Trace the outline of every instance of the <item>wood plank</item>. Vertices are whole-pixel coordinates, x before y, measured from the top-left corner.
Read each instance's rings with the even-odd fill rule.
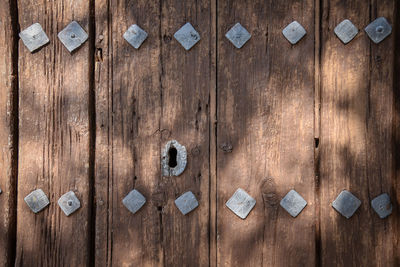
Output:
[[[0,83],[1,87],[0,94],[0,104],[1,108],[0,117],[0,186],[1,191],[0,198],[0,266],[11,266],[14,260],[15,242],[15,226],[16,218],[15,214],[16,180],[17,160],[16,162],[17,143],[14,136],[16,128],[15,126],[17,122],[16,114],[17,86],[18,82],[15,67],[15,61],[16,51],[14,50],[15,32],[13,23],[17,18],[13,8],[9,1],[1,0],[0,3]]]
[[[370,200],[382,193],[393,194],[392,153],[392,124],[394,36],[390,36],[378,46],[371,41],[362,29],[377,17],[384,16],[393,26],[394,20],[394,0],[367,2],[366,1],[323,1],[321,67],[322,87],[321,96],[321,141],[320,145],[321,157],[321,177],[321,266],[394,266],[394,256],[393,243],[395,239],[394,221],[398,215],[393,215],[387,219],[381,220],[370,206]],[[352,218],[346,220],[329,205],[343,189],[349,190],[362,201],[362,205]],[[345,46],[332,32],[336,25],[346,18],[350,20],[361,30],[355,39]]]
[[[19,104],[19,133],[18,212],[16,266],[86,266],[89,262],[89,203],[89,117],[88,113],[89,87],[89,41],[71,55],[57,38],[57,33],[75,19],[88,33],[89,13],[89,1],[74,1],[18,0],[20,27],[24,29],[36,22],[40,23],[50,39],[50,44],[32,55],[20,40],[19,47],[19,83],[20,87]],[[33,214],[24,201],[24,197],[36,188],[40,188],[49,196],[50,206],[38,214]],[[59,197],[70,190],[74,191],[81,203],[81,209],[67,218],[56,203]]]
[[[314,145],[313,121],[314,117],[314,19],[313,15],[314,1],[232,1],[218,2],[218,152],[217,156],[218,222],[218,265],[226,266],[315,266]],[[226,208],[225,203],[240,186],[257,200],[257,204],[245,221],[241,219]],[[298,217],[294,219],[279,206],[279,202],[290,189],[295,189],[307,200],[308,205]],[[240,22],[252,35],[250,41],[238,50],[223,36],[236,22]],[[291,45],[282,35],[281,30],[293,20],[299,21],[307,31],[307,35],[297,45]]]

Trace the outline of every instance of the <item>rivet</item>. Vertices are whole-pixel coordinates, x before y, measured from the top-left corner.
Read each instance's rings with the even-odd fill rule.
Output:
[[[384,17],[379,17],[368,25],[365,29],[366,32],[369,37],[373,42],[377,44],[384,40],[386,37],[390,35],[392,31],[392,27],[391,26]]]
[[[43,30],[43,29],[39,23],[35,23],[30,26],[21,32],[20,31],[19,35],[25,45],[31,53],[39,49],[48,43],[49,43],[49,40],[46,34]]]
[[[293,45],[297,43],[306,35],[306,31],[300,23],[296,21],[294,21],[288,25],[283,29],[282,33],[287,40]]]
[[[307,204],[306,200],[299,194],[294,190],[290,190],[280,202],[281,207],[285,209],[292,217],[297,217],[306,206]]]
[[[46,195],[41,189],[38,189],[33,191],[24,198],[25,201],[28,206],[34,213],[38,213],[39,212],[49,205],[50,202],[49,201]]]
[[[389,195],[386,193],[384,193],[376,197],[371,201],[371,205],[374,210],[378,215],[381,219],[385,218],[391,214],[392,212],[392,206]]]
[[[70,53],[71,53],[78,48],[88,39],[88,35],[85,31],[79,24],[78,22],[74,21],[71,22],[71,23],[66,26],[63,30],[58,33],[58,37],[59,39],[67,49]]]
[[[199,34],[189,22],[184,25],[174,34],[174,38],[187,50],[190,50],[196,43],[200,41],[200,36]]]
[[[251,34],[239,23],[236,23],[225,35],[225,36],[235,47],[239,49],[251,38]]]
[[[335,27],[334,31],[337,37],[345,44],[349,43],[358,33],[358,29],[355,26],[350,20],[346,19],[345,19]]]
[[[361,205],[361,201],[351,193],[344,189],[332,203],[332,207],[336,210],[342,215],[348,219],[352,216],[359,207]]]
[[[145,198],[138,190],[134,189],[135,190],[130,191],[126,197],[124,198],[122,202],[125,207],[132,213],[134,214],[146,203],[146,199]]]
[[[254,207],[256,203],[256,200],[252,197],[245,191],[243,189],[239,188],[226,203],[226,206],[239,217],[242,219],[245,219]]]
[[[175,204],[182,214],[185,215],[192,211],[193,210],[198,207],[198,202],[194,194],[190,191],[187,192],[183,194],[175,200]]]
[[[137,25],[136,24],[132,24],[124,34],[123,37],[130,45],[136,49],[140,49],[139,48],[146,39],[147,39],[148,35],[146,32]]]
[[[79,209],[81,205],[79,200],[73,191],[70,191],[66,193],[59,198],[58,203],[59,206],[66,216],[68,216],[70,215]]]

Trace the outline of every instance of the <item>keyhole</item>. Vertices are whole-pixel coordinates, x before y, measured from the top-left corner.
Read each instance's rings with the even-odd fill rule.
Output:
[[[169,151],[168,149],[168,153],[169,159],[168,164],[170,168],[173,168],[177,166],[177,149],[174,147],[170,147]]]

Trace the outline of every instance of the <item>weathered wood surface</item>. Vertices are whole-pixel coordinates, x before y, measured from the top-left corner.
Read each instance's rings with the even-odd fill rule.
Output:
[[[20,40],[19,47],[19,152],[18,189],[17,238],[16,266],[86,266],[89,262],[89,217],[90,213],[89,182],[89,42],[86,43],[74,53],[70,54],[58,39],[57,33],[75,19],[87,32],[89,23],[89,1],[74,1],[18,0],[19,23],[22,30],[34,23],[39,22],[50,39],[50,44],[35,53],[31,54]],[[38,214],[33,214],[24,201],[24,197],[36,188],[41,188],[48,196],[51,205]],[[81,203],[81,209],[67,218],[56,203],[59,197],[70,190],[74,191]]]

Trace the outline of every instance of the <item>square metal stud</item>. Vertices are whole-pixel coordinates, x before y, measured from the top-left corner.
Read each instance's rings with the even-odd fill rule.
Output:
[[[80,202],[73,191],[70,191],[60,197],[58,201],[58,204],[67,217],[68,216],[73,213],[80,208]]]
[[[132,46],[136,49],[140,49],[139,48],[143,42],[147,39],[148,35],[147,33],[136,24],[132,24],[128,29],[123,35],[123,38]]]
[[[146,203],[146,199],[145,198],[138,190],[134,189],[135,190],[130,191],[128,195],[122,200],[123,204],[128,210],[134,214]]]
[[[300,41],[304,36],[306,34],[306,30],[303,28],[301,24],[296,21],[294,21],[288,25],[284,28],[282,32],[286,39],[293,45]]]
[[[392,206],[389,195],[386,193],[385,193],[378,196],[371,201],[371,205],[372,207],[379,216],[381,219],[385,218],[391,214],[392,212]]]
[[[174,38],[187,50],[191,49],[199,40],[200,42],[200,36],[199,34],[193,27],[190,23],[187,23],[179,29],[174,35]]]
[[[39,23],[35,23],[30,26],[21,32],[20,31],[19,35],[22,40],[24,44],[29,50],[31,53],[37,50],[50,42],[46,34]]]
[[[336,210],[341,214],[348,219],[352,216],[359,207],[361,205],[361,201],[351,193],[347,190],[343,190],[333,202],[332,205],[335,210]]]
[[[251,38],[251,34],[239,23],[236,23],[226,34],[225,36],[235,47],[239,49]]]
[[[368,25],[365,29],[365,30],[369,37],[373,42],[377,44],[384,40],[386,37],[390,35],[392,31],[392,27],[391,26],[384,17],[379,17]]]
[[[198,202],[194,194],[190,191],[187,192],[183,194],[175,200],[175,204],[182,214],[185,215],[192,211],[193,210],[198,207]]]
[[[334,31],[337,37],[345,44],[349,43],[358,33],[358,29],[355,26],[350,20],[346,19],[345,19],[335,27]]]
[[[286,195],[280,202],[281,207],[282,207],[293,217],[299,216],[297,215],[301,213],[301,211],[306,207],[307,203],[305,199],[294,190],[290,190]]]
[[[238,216],[243,219],[245,219],[256,204],[256,200],[250,196],[247,192],[240,188],[239,188],[226,203],[226,206],[233,212]]]
[[[29,208],[35,213],[37,213],[44,209],[50,203],[46,195],[41,189],[36,189],[38,190],[33,191],[24,198],[25,201]]]
[[[58,37],[60,40],[70,53],[77,49],[79,47],[88,39],[88,35],[85,31],[76,21],[72,21],[71,23],[66,26],[63,30],[58,33]]]

